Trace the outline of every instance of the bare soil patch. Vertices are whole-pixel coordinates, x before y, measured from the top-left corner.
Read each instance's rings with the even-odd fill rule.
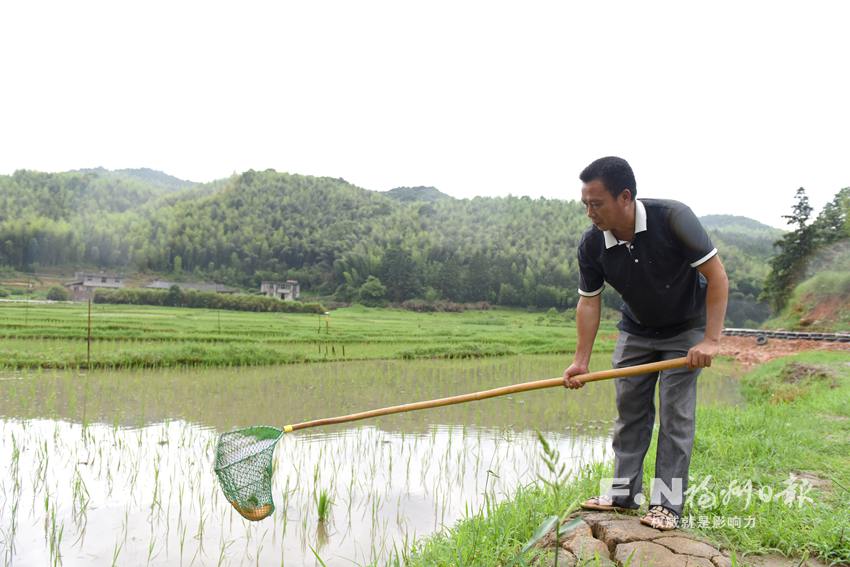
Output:
[[[811,350],[837,351],[846,352],[850,356],[850,344],[824,341],[804,340],[769,339],[765,345],[756,345],[756,337],[741,337],[725,336],[721,338],[720,355],[732,357],[744,365],[751,366],[763,363],[773,359]]]

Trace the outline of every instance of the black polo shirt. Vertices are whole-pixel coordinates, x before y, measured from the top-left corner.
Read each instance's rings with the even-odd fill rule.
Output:
[[[593,226],[584,233],[578,248],[580,275],[579,294],[590,297],[601,293],[606,282],[613,286],[623,298],[622,319],[618,326],[621,330],[645,337],[668,338],[682,332],[705,324],[705,302],[707,281],[695,268],[707,261],[717,253],[708,235],[690,208],[676,200],[640,199],[635,202],[635,236],[631,242],[618,241],[610,231],[602,231]]]

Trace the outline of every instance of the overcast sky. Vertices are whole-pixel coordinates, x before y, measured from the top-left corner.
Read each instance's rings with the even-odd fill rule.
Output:
[[[360,2],[258,2],[108,2],[4,2],[0,7],[0,174],[24,168],[55,172],[86,167],[149,167],[194,181],[208,181],[252,168],[343,178],[366,189],[385,190],[398,186],[430,185],[456,197],[522,195],[578,199],[580,169],[597,157],[617,154],[629,160],[636,172],[639,196],[674,198],[687,202],[699,214],[723,213],[745,215],[782,227],[797,187],[805,186],[817,210],[850,180],[850,50],[847,40],[850,5],[844,2],[630,2]]]

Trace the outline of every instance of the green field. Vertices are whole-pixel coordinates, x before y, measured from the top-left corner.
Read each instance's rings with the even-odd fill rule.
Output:
[[[242,312],[144,306],[98,304],[92,305],[92,337],[90,363],[92,368],[258,365],[337,360],[452,358],[529,354],[571,353],[575,346],[575,325],[557,312],[540,313],[503,309],[457,313],[418,313],[400,310],[353,307],[336,310],[327,315]],[[82,368],[88,365],[87,305],[71,303],[5,303],[0,304],[0,366],[8,368]],[[603,322],[595,350],[611,351],[616,332],[613,322]]]

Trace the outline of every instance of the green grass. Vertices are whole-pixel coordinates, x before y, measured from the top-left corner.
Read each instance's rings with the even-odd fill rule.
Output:
[[[258,365],[336,360],[443,358],[466,358],[521,354],[571,353],[575,346],[575,327],[566,317],[503,309],[457,313],[418,313],[400,310],[353,307],[333,311],[330,315],[244,312],[145,306],[97,304],[93,306],[91,366],[105,368]],[[0,368],[78,368],[87,366],[87,305],[70,303],[43,304],[0,303]],[[606,321],[600,331],[599,350],[613,349],[614,327]]]
[[[610,473],[601,464],[586,469],[577,477],[557,491],[540,487],[519,487],[510,501],[497,505],[493,504],[495,497],[488,499],[482,509],[470,511],[470,517],[460,522],[450,530],[446,530],[413,545],[411,550],[399,553],[392,563],[414,567],[418,566],[427,567],[470,565],[490,566],[501,565],[510,565],[522,547],[532,536],[536,528],[550,515],[562,515],[575,508],[582,497],[598,490],[598,479]]]
[[[850,405],[850,353],[807,353],[769,363],[741,379],[748,404],[738,407],[699,407],[697,433],[690,473],[694,499],[686,506],[683,516],[692,518],[697,526],[701,518],[724,518],[720,525],[693,529],[726,549],[733,549],[739,558],[747,554],[775,552],[790,556],[817,556],[828,563],[845,564],[850,561]],[[550,515],[562,515],[579,501],[598,492],[599,479],[611,474],[609,465],[599,463],[582,471],[556,491],[545,485],[518,488],[511,501],[470,512],[470,517],[450,529],[417,543],[398,560],[406,565],[507,565],[541,522]],[[791,475],[809,475],[817,484],[807,492],[800,480],[794,482],[796,496],[807,496],[802,505],[764,497],[777,495],[786,489]],[[649,486],[655,451],[653,442],[645,468],[645,486]],[[743,526],[753,517],[752,527],[734,527],[733,518],[741,518]],[[751,499],[746,498],[748,482],[752,484]],[[789,395],[789,384],[793,385],[793,395]]]
[[[733,482],[752,480],[754,491],[777,492],[787,489],[790,476],[804,474],[816,484],[807,495],[813,499],[800,506],[754,497],[747,507],[744,498],[732,498],[726,505],[722,501],[700,512],[724,517],[755,517],[756,525],[750,529],[721,528],[699,530],[717,541],[744,552],[761,553],[775,551],[789,556],[814,555],[827,561],[850,562],[850,403],[850,353],[807,353],[767,363],[744,378],[744,393],[751,402],[745,409],[715,407],[701,411],[691,473],[703,480],[709,477],[717,495]],[[798,493],[805,492],[797,481]]]

